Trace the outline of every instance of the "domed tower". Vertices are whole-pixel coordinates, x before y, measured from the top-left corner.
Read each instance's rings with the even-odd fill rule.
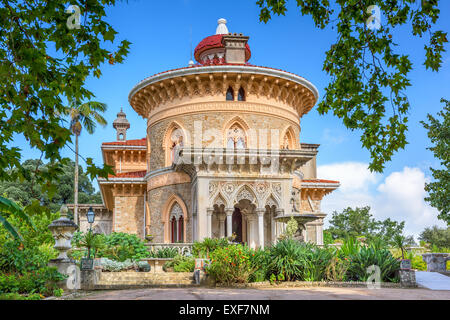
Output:
[[[249,63],[251,56],[248,36],[229,32],[224,19],[219,19],[216,34],[206,37],[195,48],[194,56],[197,62],[187,67],[163,72],[145,79],[137,84],[129,93],[129,102],[135,111],[147,121],[147,148],[148,170],[145,176],[146,188],[146,229],[154,238],[154,242],[190,242],[208,237],[235,236],[236,240],[254,247],[263,247],[275,241],[285,230],[285,217],[302,215],[307,223],[304,239],[321,244],[324,213],[320,212],[320,202],[323,196],[337,188],[339,182],[316,179],[316,158],[318,145],[300,143],[300,118],[312,109],[318,98],[318,91],[314,85],[303,77],[288,72],[267,67],[254,66]]]

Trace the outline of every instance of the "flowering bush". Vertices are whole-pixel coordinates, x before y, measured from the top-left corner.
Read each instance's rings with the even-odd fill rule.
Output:
[[[246,246],[239,245],[231,245],[224,247],[220,247],[210,253],[211,264],[205,269],[209,274],[216,279],[216,282],[225,284],[238,283],[245,283],[249,281],[249,277],[253,270],[253,269],[249,258],[255,254],[255,252]]]
[[[67,277],[59,273],[55,267],[45,267],[35,271],[26,272],[22,274],[8,274],[0,275],[0,293],[38,293],[47,296],[52,295],[54,290],[58,288],[57,283],[67,278]]]

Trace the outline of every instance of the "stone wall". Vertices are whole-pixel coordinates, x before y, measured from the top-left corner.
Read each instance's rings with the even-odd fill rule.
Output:
[[[188,211],[188,220],[185,219],[186,227],[186,242],[192,242],[192,214],[191,210],[192,206],[191,193],[191,183],[186,183],[184,184],[179,184],[157,188],[149,191],[148,198],[150,213],[150,217],[149,234],[153,235],[153,242],[157,243],[161,243],[165,242],[164,235],[163,211],[166,204],[172,195],[176,195],[182,199]]]
[[[151,170],[155,170],[165,166],[165,152],[162,147],[165,134],[167,129],[171,123],[175,121],[193,136],[194,134],[194,121],[201,121],[204,134],[206,130],[214,128],[221,132],[226,124],[237,116],[236,113],[222,111],[218,111],[212,116],[209,114],[191,114],[173,117],[165,119],[151,126],[148,131],[148,136],[150,139],[151,148],[150,161],[150,166]],[[294,131],[294,135],[297,140],[295,144],[298,145],[298,139],[300,132],[299,126],[286,120],[275,117],[258,114],[251,114],[243,113],[238,116],[247,124],[249,128],[256,130],[256,135],[259,136],[258,129],[267,129],[267,148],[271,147],[270,134],[270,129],[279,129],[279,136],[284,135],[284,130],[290,125]],[[219,146],[224,147],[223,141],[218,141],[214,142],[212,138],[204,135],[203,147],[209,146],[214,143],[218,143]],[[193,137],[190,137],[191,145],[193,145]],[[279,148],[280,141],[275,143]],[[258,147],[257,143],[254,147]]]
[[[115,196],[114,220],[113,225],[113,232],[122,232],[136,234],[143,239],[144,235],[144,196]]]

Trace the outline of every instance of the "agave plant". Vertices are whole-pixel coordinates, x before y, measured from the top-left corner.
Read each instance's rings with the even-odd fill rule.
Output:
[[[320,281],[326,279],[326,271],[332,260],[335,256],[333,250],[323,249],[313,245],[308,246],[304,245],[304,249],[302,254],[300,257],[300,261],[302,266],[300,274],[302,280],[309,281]]]
[[[302,263],[301,262],[301,256],[303,252],[302,248],[299,242],[291,239],[285,239],[278,242],[270,248],[270,260],[268,268],[270,273],[278,275],[283,275],[287,281],[293,280],[301,276]]]
[[[16,239],[23,242],[23,239],[14,226],[9,223],[7,219],[10,215],[14,215],[20,218],[27,224],[35,230],[36,229],[33,223],[30,218],[21,207],[14,202],[10,200],[0,196],[0,222],[11,235]]]
[[[350,265],[348,271],[348,275],[349,279],[359,281],[366,281],[370,275],[367,271],[367,267],[374,265],[380,267],[380,281],[395,281],[396,276],[395,274],[400,266],[400,262],[392,256],[391,252],[387,249],[378,248],[376,245],[370,245],[366,247],[362,246],[357,253],[349,255]]]

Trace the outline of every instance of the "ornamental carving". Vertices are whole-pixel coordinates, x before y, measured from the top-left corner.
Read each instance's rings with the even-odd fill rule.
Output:
[[[245,199],[251,201],[251,202],[255,202],[255,199],[251,192],[248,189],[244,188],[239,192],[239,193],[236,198],[237,203],[238,202]]]
[[[270,207],[277,206],[276,202],[274,201],[272,197],[270,197],[267,202],[266,205]]]
[[[279,196],[281,196],[281,183],[274,183],[272,186],[274,192]]]
[[[230,195],[231,194],[233,193],[235,189],[235,185],[232,183],[226,183],[223,187],[223,189],[226,193]]]
[[[210,197],[216,193],[218,186],[216,182],[210,182],[209,185],[209,195]]]
[[[267,183],[261,182],[257,182],[259,183],[255,183],[255,189],[258,194],[265,194],[267,191],[268,187]]]
[[[170,213],[170,218],[171,220],[174,216],[177,221],[182,215],[183,217],[183,213],[182,209],[178,203],[175,203],[172,207]]]
[[[178,105],[173,107],[162,108],[158,108],[151,112],[149,116],[150,118],[148,123],[149,127],[164,119],[177,116],[184,114],[197,113],[203,112],[204,113],[214,113],[222,111],[233,112],[241,112],[260,113],[288,120],[293,124],[298,126],[298,114],[293,110],[286,107],[275,105],[269,105],[258,103],[240,102],[238,105],[227,102],[205,102],[199,103]]]
[[[156,109],[162,105],[166,105],[180,101],[187,96],[191,97],[195,95],[196,97],[211,96],[213,92],[221,91],[220,94],[223,94],[223,88],[234,87],[238,85],[243,87],[244,91],[257,97],[267,97],[275,100],[280,104],[286,105],[300,116],[306,113],[313,107],[316,102],[316,98],[311,90],[300,83],[296,82],[276,76],[272,76],[242,73],[230,73],[226,72],[221,74],[199,75],[193,75],[177,76],[159,81],[141,88],[133,94],[130,103],[135,110],[141,115],[146,118]]]

